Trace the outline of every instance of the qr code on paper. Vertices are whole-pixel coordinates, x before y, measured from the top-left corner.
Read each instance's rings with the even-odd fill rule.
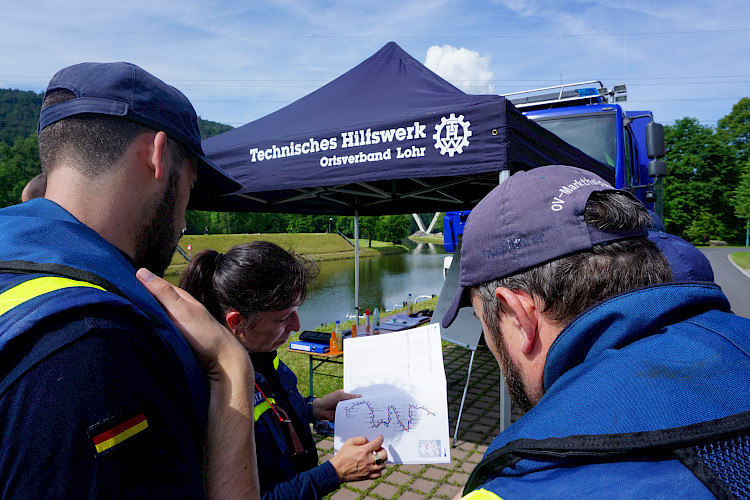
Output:
[[[419,440],[419,457],[441,457],[441,440]]]

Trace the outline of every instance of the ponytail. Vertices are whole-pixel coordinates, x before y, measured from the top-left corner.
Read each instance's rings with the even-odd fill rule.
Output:
[[[224,325],[225,321],[222,308],[215,293],[213,280],[214,275],[222,260],[222,254],[212,249],[208,249],[200,252],[192,259],[182,276],[179,283],[179,287],[185,290],[189,293],[197,300],[202,303],[217,321]]]

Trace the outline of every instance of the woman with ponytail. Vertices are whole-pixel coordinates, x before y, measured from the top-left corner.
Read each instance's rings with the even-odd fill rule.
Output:
[[[308,285],[317,275],[318,269],[314,262],[302,256],[293,254],[270,242],[256,241],[234,246],[224,254],[211,250],[204,250],[196,255],[183,275],[179,285],[204,305],[214,317],[232,331],[247,350],[255,368],[255,434],[258,469],[263,499],[319,499],[336,490],[344,482],[379,478],[388,452],[382,448],[382,435],[369,443],[364,436],[347,440],[338,452],[329,461],[319,464],[310,424],[320,420],[333,420],[337,402],[355,397],[339,390],[320,398],[304,398],[297,389],[297,377],[276,355],[276,349],[285,344],[290,334],[300,329],[297,309],[305,299]]]

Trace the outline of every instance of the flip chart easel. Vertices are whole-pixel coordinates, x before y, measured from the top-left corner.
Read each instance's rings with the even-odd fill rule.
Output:
[[[475,315],[472,307],[465,307],[460,309],[456,318],[449,328],[444,328],[440,324],[441,334],[441,339],[472,351],[453,438],[453,447],[457,437],[464,404],[470,380],[472,367],[476,350],[482,334],[482,328],[481,323]],[[432,316],[431,323],[440,323],[459,288],[460,246],[460,241],[454,253],[452,263],[447,273],[439,298]],[[501,372],[500,377],[501,390],[500,395],[500,413],[501,417],[500,428],[501,432],[510,425],[510,399]]]

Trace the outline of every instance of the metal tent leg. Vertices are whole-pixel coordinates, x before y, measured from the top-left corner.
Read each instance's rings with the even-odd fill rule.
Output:
[[[469,386],[472,367],[475,354],[476,350],[472,350],[467,376],[464,389],[460,406],[457,420],[453,438],[452,447],[455,447],[455,443],[457,436],[461,419],[462,413],[467,391]]]

